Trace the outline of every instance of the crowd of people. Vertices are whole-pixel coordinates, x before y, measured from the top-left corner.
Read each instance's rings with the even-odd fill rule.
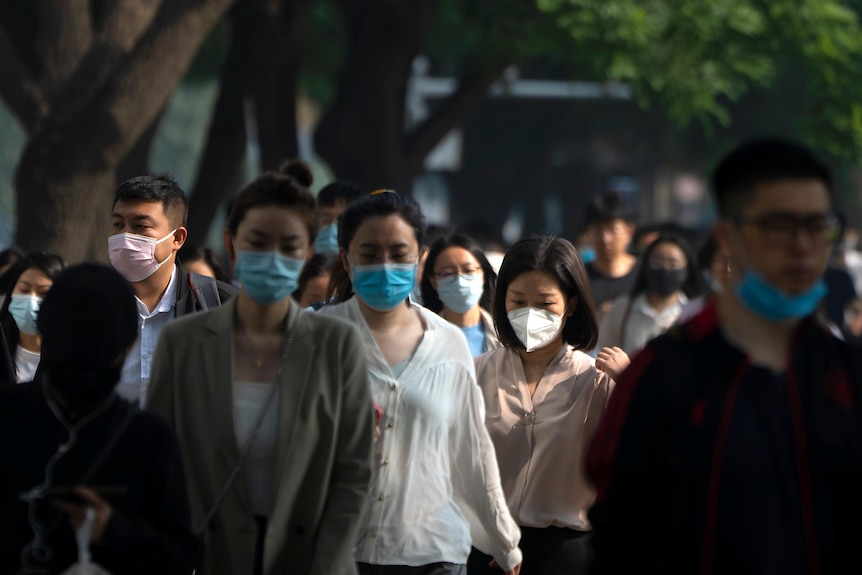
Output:
[[[59,573],[91,567],[113,574],[530,575],[640,573],[832,574],[862,572],[855,546],[862,532],[862,358],[858,347],[862,332],[862,257],[833,202],[831,173],[812,152],[792,142],[766,139],[745,142],[724,156],[711,178],[720,220],[698,244],[671,227],[654,227],[635,243],[635,216],[623,196],[607,192],[589,202],[579,246],[557,235],[530,236],[509,247],[501,262],[465,233],[430,229],[417,202],[389,189],[366,193],[347,182],[333,182],[313,196],[311,171],[299,160],[257,177],[234,197],[223,236],[226,255],[188,244],[186,195],[169,175],[138,176],[120,184],[110,209],[109,266],[68,264],[55,253],[0,252],[0,462],[0,573]]]

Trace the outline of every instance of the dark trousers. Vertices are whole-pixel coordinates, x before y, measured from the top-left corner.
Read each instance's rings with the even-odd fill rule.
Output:
[[[591,557],[590,540],[590,533],[555,527],[539,528],[521,527],[521,540],[519,545],[524,555],[523,565],[520,575],[585,575]],[[469,575],[500,575],[502,569],[489,567],[492,557],[484,554],[474,548],[470,555],[467,566]]]
[[[397,565],[375,565],[363,563],[357,564],[360,575],[467,575],[467,570],[465,565],[449,563],[436,563],[417,567]]]

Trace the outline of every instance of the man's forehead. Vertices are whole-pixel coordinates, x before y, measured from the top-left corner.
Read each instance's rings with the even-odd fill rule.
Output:
[[[113,207],[113,215],[121,215],[125,217],[148,216],[155,218],[167,218],[167,214],[165,214],[164,207],[161,201],[127,200],[117,200]]]
[[[784,179],[760,183],[754,186],[750,200],[746,204],[744,208],[745,214],[750,215],[777,212],[804,215],[828,212],[832,209],[832,205],[828,189],[822,181],[814,179]]]

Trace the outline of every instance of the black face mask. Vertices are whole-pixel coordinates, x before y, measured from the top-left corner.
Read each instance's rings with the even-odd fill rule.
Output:
[[[659,269],[647,268],[646,275],[647,291],[661,297],[667,297],[680,290],[687,278],[687,269]]]
[[[61,396],[62,402],[67,405],[70,411],[79,416],[85,414],[104,401],[113,391],[120,378],[122,368],[122,364],[108,367],[86,368],[52,364],[48,364],[43,367],[47,384]]]

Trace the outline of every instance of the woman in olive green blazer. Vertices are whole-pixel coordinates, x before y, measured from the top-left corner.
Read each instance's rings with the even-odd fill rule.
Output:
[[[281,574],[355,574],[353,547],[370,481],[374,420],[364,351],[357,329],[339,320],[301,311],[290,295],[315,231],[313,197],[291,179],[273,174],[262,176],[240,193],[230,217],[225,237],[228,252],[242,286],[238,296],[217,309],[176,320],[163,329],[153,363],[147,409],[164,416],[178,434],[182,447],[195,528],[205,521],[238,462],[247,442],[237,440],[243,390],[257,387],[257,397],[267,396],[273,388],[272,403],[256,406],[267,416],[251,453],[265,456],[246,460],[202,534],[206,547],[201,572],[212,575]],[[251,436],[249,422],[264,416],[245,417],[245,436]]]

